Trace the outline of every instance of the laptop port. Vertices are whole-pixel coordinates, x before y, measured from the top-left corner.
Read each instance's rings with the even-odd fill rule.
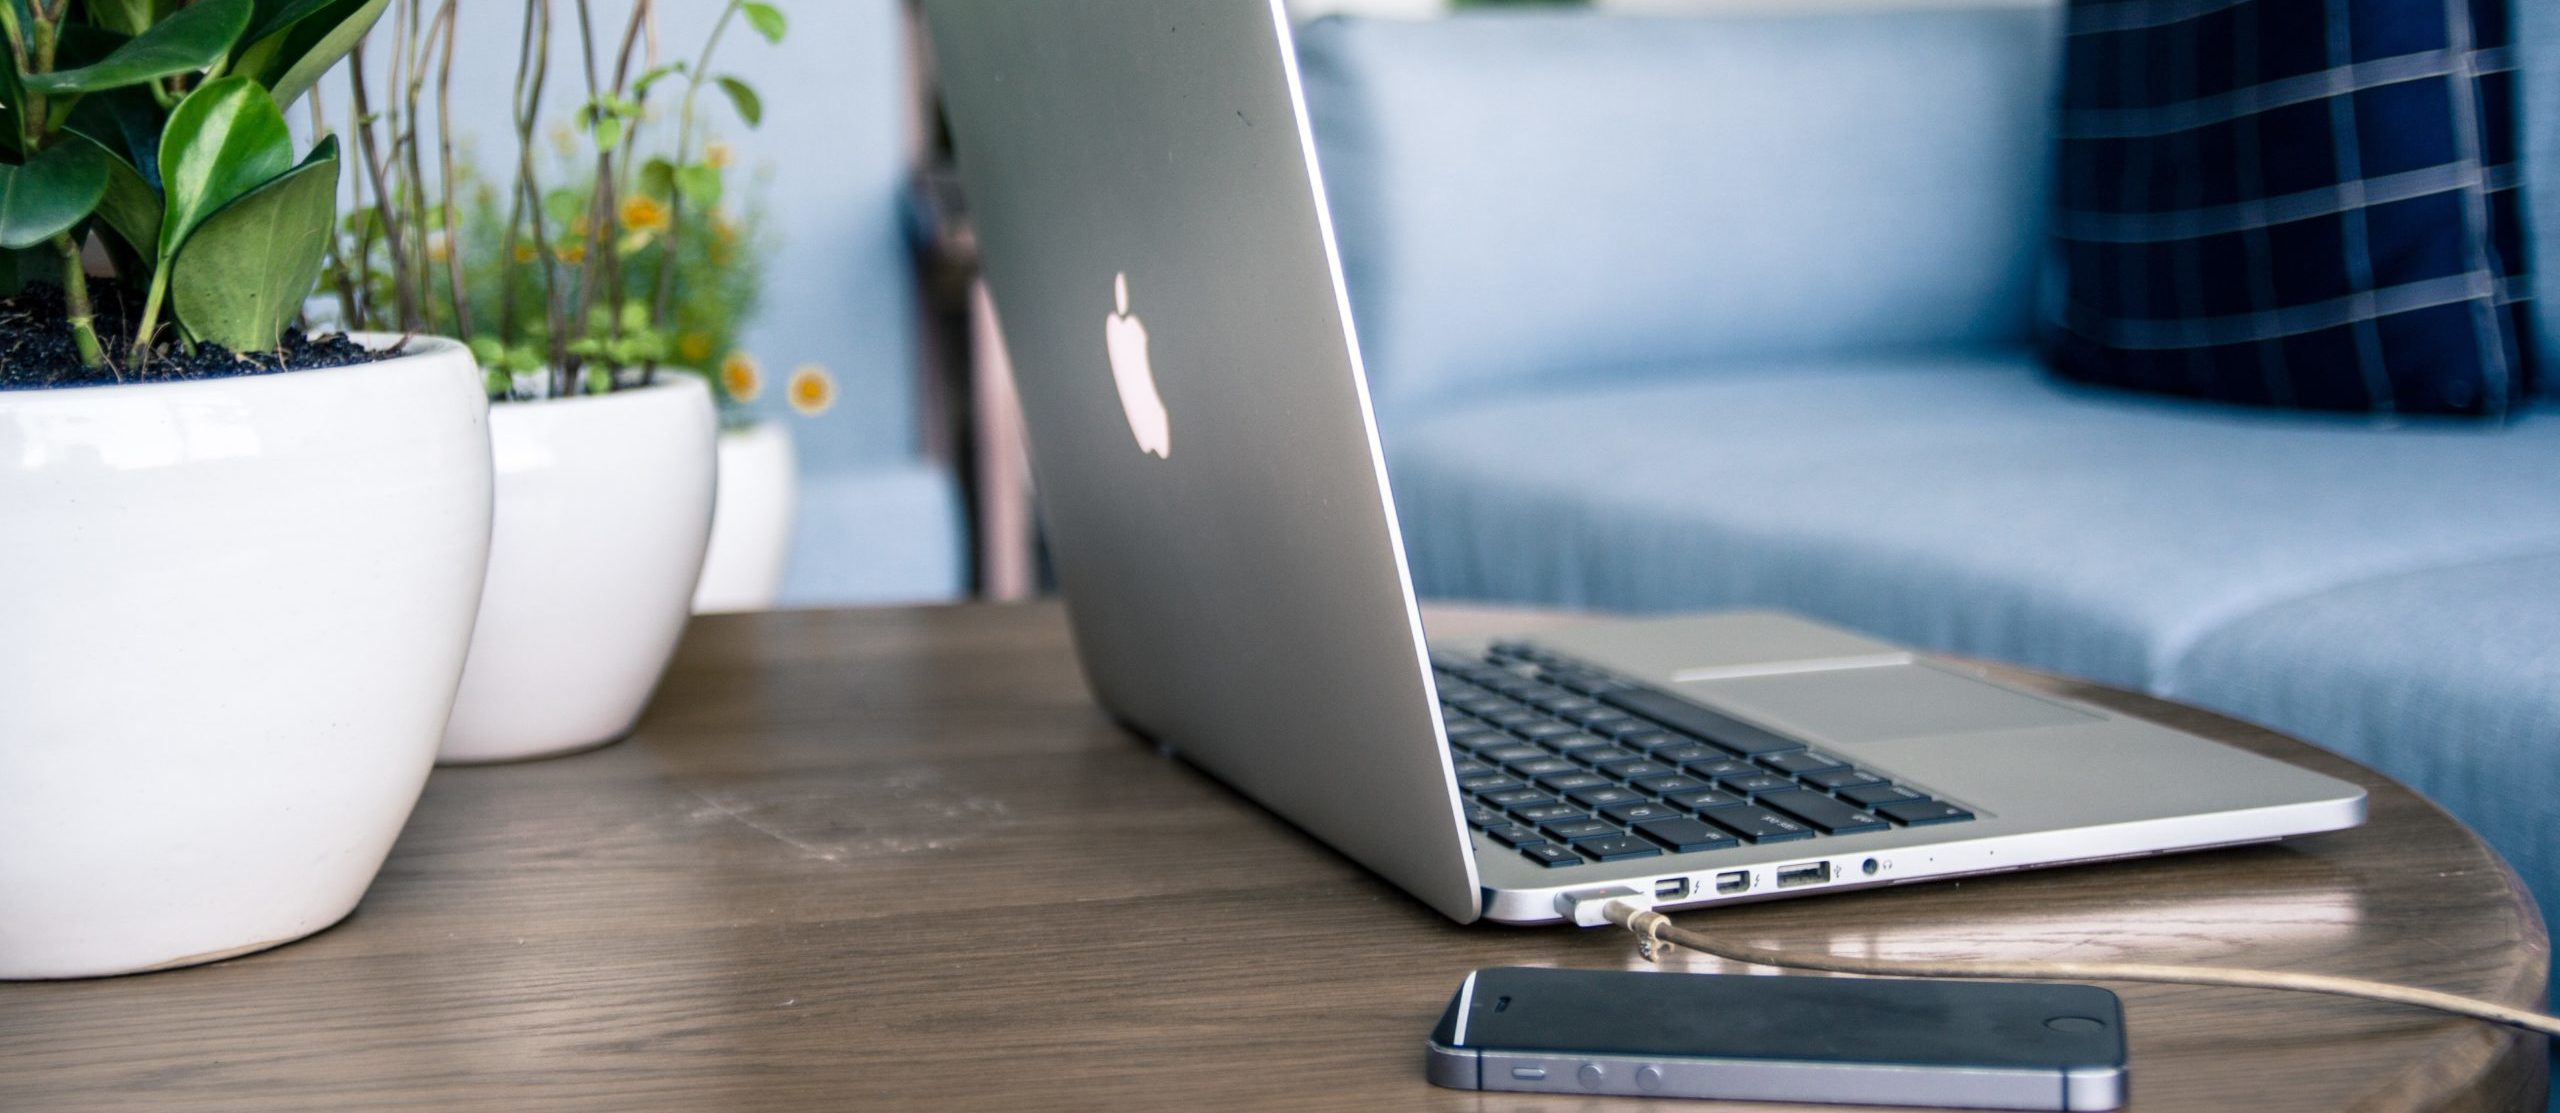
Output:
[[[1831,879],[1831,865],[1827,862],[1816,862],[1778,868],[1775,883],[1782,888],[1824,883]]]
[[[1735,870],[1718,874],[1715,879],[1715,891],[1720,895],[1729,895],[1744,892],[1750,889],[1752,882],[1750,873],[1745,870]]]
[[[1684,899],[1692,894],[1692,882],[1686,878],[1672,878],[1658,881],[1654,888],[1654,897],[1660,901],[1674,901]]]

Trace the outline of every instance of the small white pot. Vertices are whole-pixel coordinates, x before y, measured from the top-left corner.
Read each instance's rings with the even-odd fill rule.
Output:
[[[449,763],[504,761],[563,754],[608,743],[627,735],[646,706],[684,628],[708,540],[714,495],[716,416],[708,387],[692,375],[662,375],[654,385],[606,394],[498,404],[489,413],[496,474],[496,511],[486,587],[456,706],[438,760]]]
[[[0,392],[0,860],[0,978],[57,978],[125,973],[205,962],[286,943],[331,925],[354,910],[421,793],[454,697],[480,591],[492,513],[487,408],[479,369],[456,342],[418,338],[404,357],[367,365],[215,380]]]
[[[797,496],[796,449],[787,424],[767,419],[740,429],[725,430],[719,435],[717,497],[708,552],[691,607],[696,614],[769,610],[779,597],[790,548]]]

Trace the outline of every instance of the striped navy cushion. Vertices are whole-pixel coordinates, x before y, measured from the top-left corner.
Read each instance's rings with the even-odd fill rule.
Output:
[[[2084,381],[2243,403],[2318,409],[2501,416],[2526,402],[2532,379],[2516,148],[2516,75],[2505,0],[2071,0],[2053,233],[2058,255],[2043,328],[2049,357],[2061,375]]]

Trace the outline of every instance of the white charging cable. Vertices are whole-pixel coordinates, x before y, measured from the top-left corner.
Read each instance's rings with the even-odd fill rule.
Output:
[[[2050,981],[2113,981],[2298,991],[2400,1004],[2514,1026],[2549,1036],[2560,1036],[2560,1018],[2455,994],[2353,978],[2271,971],[2151,964],[2071,962],[1998,962],[1844,957],[1836,954],[1797,954],[1734,942],[1676,924],[1641,895],[1622,889],[1560,896],[1557,909],[1583,927],[1614,923],[1636,934],[1643,957],[1658,962],[1667,944],[1750,965],[1872,976]]]

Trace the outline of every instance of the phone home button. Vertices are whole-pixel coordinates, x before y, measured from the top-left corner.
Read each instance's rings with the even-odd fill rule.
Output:
[[[1636,1069],[1634,1077],[1637,1088],[1646,1093],[1658,1092],[1662,1087],[1664,1079],[1662,1070],[1658,1066],[1646,1065]]]
[[[1581,1066],[1578,1072],[1578,1078],[1582,1086],[1588,1089],[1598,1089],[1606,1081],[1606,1069],[1600,1064],[1587,1062]]]

